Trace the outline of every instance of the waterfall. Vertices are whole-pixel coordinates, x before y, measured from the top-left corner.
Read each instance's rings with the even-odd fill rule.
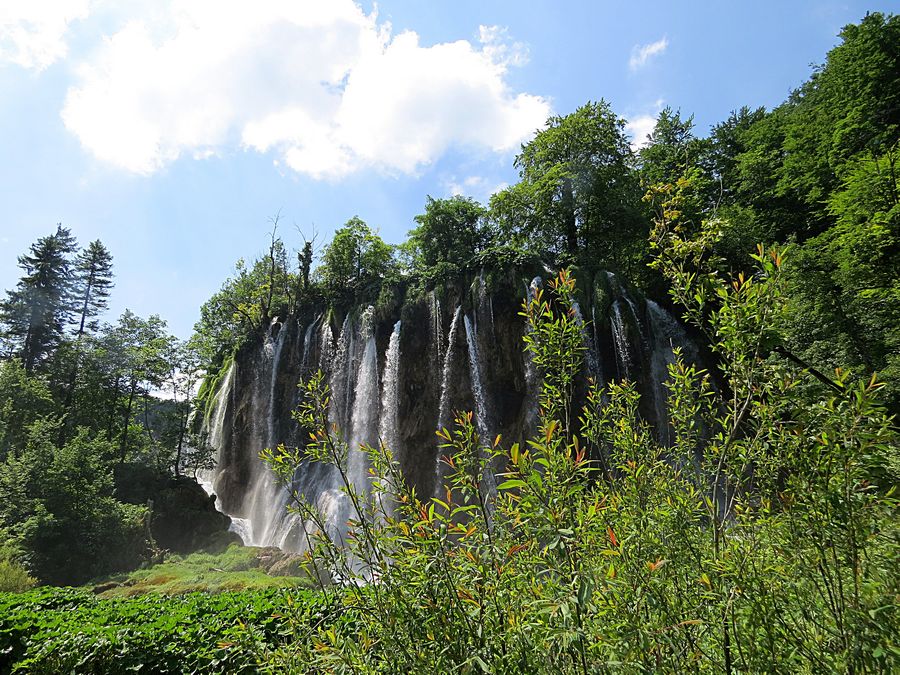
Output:
[[[381,442],[391,451],[394,458],[399,459],[402,455],[399,439],[399,380],[400,358],[400,337],[401,321],[396,321],[390,338],[385,360],[381,409],[380,434]]]
[[[286,325],[280,323],[281,327],[276,338],[270,374],[269,399],[268,414],[268,432],[267,443],[268,447],[274,447],[279,442],[276,438],[276,388],[281,356],[286,336],[288,332]]]
[[[481,362],[477,342],[477,336],[467,314],[464,319],[470,367],[471,384],[475,407],[475,415],[476,427],[483,447],[491,448],[493,442],[492,427],[486,394],[483,385],[481,371]],[[496,492],[496,484],[490,460],[485,468],[484,479],[488,493],[492,494]]]
[[[525,431],[530,434],[535,429],[539,410],[540,392],[540,381],[539,374],[535,365],[531,351],[527,350],[524,357],[526,396],[524,421]],[[541,276],[535,276],[525,290],[527,301],[529,305],[534,299],[543,282]],[[525,333],[531,333],[534,327],[530,320],[526,322]]]
[[[334,354],[333,333],[330,323],[327,319],[323,321],[320,338],[319,336],[320,346],[319,361],[318,365],[319,369],[326,373],[330,373]]]
[[[667,400],[668,391],[665,385],[669,378],[668,366],[675,363],[674,348],[680,347],[686,360],[697,361],[697,352],[679,323],[665,310],[652,300],[647,300],[647,310],[652,342],[652,348],[650,362],[650,373],[656,418],[657,438],[662,445],[671,444],[671,429],[669,423]]]
[[[581,331],[582,335],[582,340],[585,350],[587,370],[590,376],[599,380],[601,377],[598,355],[592,335],[585,323],[579,303],[573,300],[572,307],[575,320]]]
[[[472,285],[470,311],[457,304],[451,313],[434,292],[393,315],[390,334],[377,332],[373,307],[351,309],[338,325],[333,314],[319,314],[307,325],[296,324],[294,315],[275,321],[253,350],[243,349],[237,361],[223,371],[203,425],[209,443],[217,450],[217,469],[197,476],[206,489],[220,490],[232,518],[232,527],[247,544],[273,546],[302,553],[315,526],[286,511],[294,490],[321,511],[328,535],[340,543],[348,534],[348,518],[357,518],[337,470],[329,464],[302,460],[288,489],[278,483],[270,469],[256,457],[262,448],[299,435],[287,421],[290,376],[306,377],[316,368],[326,371],[331,392],[328,419],[348,446],[347,474],[356,491],[371,502],[373,493],[368,457],[358,447],[383,442],[417,494],[444,496],[445,470],[433,429],[452,426],[455,407],[472,409],[482,452],[489,453],[496,433],[519,440],[534,433],[539,409],[540,373],[531,356],[504,353],[514,339],[535,329],[527,323],[512,323],[505,303],[494,303],[482,275]],[[676,319],[653,302],[630,298],[613,274],[609,274],[610,302],[571,308],[585,346],[585,367],[578,384],[581,393],[585,372],[596,378],[638,379],[644,396],[640,409],[663,444],[672,443],[664,384],[675,346],[684,347],[687,360],[695,360],[696,351]],[[503,288],[533,300],[543,283],[540,276]],[[492,462],[487,463],[482,481],[486,493],[496,490]],[[372,507],[389,514],[395,504],[389,499]]]
[[[431,318],[431,339],[434,345],[435,353],[435,369],[440,368],[443,361],[442,342],[444,337],[442,323],[441,307],[440,302],[433,290],[429,294],[429,307]]]
[[[348,474],[354,485],[361,492],[365,491],[368,485],[368,460],[364,452],[359,449],[362,445],[372,446],[377,443],[379,403],[379,382],[376,345],[373,322],[374,308],[370,306],[362,315],[360,321],[360,338],[364,345],[356,375],[353,402],[350,417],[351,424],[349,432],[350,450],[348,460]]]
[[[218,388],[210,414],[207,441],[215,450],[218,458],[225,445],[225,417],[228,400],[231,395],[234,383],[235,363],[232,362],[221,381]]]
[[[322,319],[322,315],[318,315],[310,324],[305,331],[303,341],[302,355],[300,364],[301,368],[301,373],[304,377],[308,374],[310,367],[310,356],[315,328]]]
[[[350,404],[352,396],[352,373],[353,329],[349,313],[344,320],[334,357],[331,363],[331,374],[330,383],[331,397],[329,411],[329,418],[332,424],[337,425],[338,429],[346,432],[349,420]]]
[[[619,380],[632,380],[632,373],[630,349],[628,343],[624,319],[622,315],[620,302],[618,298],[612,303],[613,314],[611,322]]]
[[[452,361],[461,315],[461,306],[457,306],[449,333],[442,372],[441,389],[437,429],[445,428],[450,422],[448,418],[449,412],[449,392]]]
[[[438,430],[445,428],[450,424],[449,415],[449,394],[451,382],[453,359],[461,315],[461,306],[457,306],[451,325],[447,341],[447,347],[444,358],[442,373],[437,426]],[[441,460],[443,453],[439,448],[436,457],[434,479],[434,494],[443,498],[444,468]]]

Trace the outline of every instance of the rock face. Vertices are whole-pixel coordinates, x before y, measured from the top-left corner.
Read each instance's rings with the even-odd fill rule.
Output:
[[[142,465],[124,465],[117,470],[116,476],[117,494],[123,501],[151,506],[150,531],[157,546],[177,553],[187,553],[212,545],[225,545],[240,538],[228,531],[231,521],[229,517],[216,509],[214,498],[210,497],[195,480],[185,477],[172,478],[166,475],[161,475]]]
[[[297,384],[320,367],[327,374],[331,390],[330,420],[350,444],[349,471],[357,490],[368,490],[366,457],[355,448],[361,443],[389,442],[406,479],[422,495],[433,494],[440,479],[437,428],[451,425],[454,411],[473,411],[480,436],[491,440],[499,433],[507,444],[527,438],[535,426],[539,379],[523,350],[524,319],[519,315],[523,301],[541,285],[540,278],[512,273],[490,282],[480,275],[467,286],[410,300],[378,313],[371,307],[357,307],[345,314],[327,313],[276,318],[257,344],[241,350],[221,381],[204,424],[211,444],[218,450],[218,464],[210,479],[223,511],[232,516],[245,543],[299,552],[305,549],[304,522],[287,511],[288,494],[258,458],[259,450],[282,443],[301,444],[300,430],[289,414],[299,402]],[[698,355],[680,324],[659,305],[641,299],[610,273],[579,276],[580,303],[576,310],[582,320],[586,351],[584,374],[602,383],[626,378],[636,382],[642,394],[641,412],[665,443],[668,437],[665,395],[666,364],[673,362],[673,347],[681,347],[690,360]],[[318,506],[332,535],[341,538],[349,512],[333,468],[309,462],[297,469],[292,487]]]

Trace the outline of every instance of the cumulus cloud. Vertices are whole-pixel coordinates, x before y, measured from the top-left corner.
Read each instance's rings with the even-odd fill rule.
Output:
[[[461,196],[472,197],[483,204],[487,204],[490,200],[491,196],[503,190],[510,185],[506,182],[495,182],[483,176],[473,175],[460,180],[454,177],[444,182],[444,186],[450,196]]]
[[[632,49],[629,65],[630,71],[635,71],[642,67],[653,57],[663,54],[669,45],[666,36],[655,42],[644,45],[635,45]]]
[[[414,31],[392,35],[391,28],[350,0],[260,0],[251,4],[196,0],[173,0],[164,21],[134,20],[106,39],[98,51],[77,70],[78,81],[68,92],[62,114],[65,124],[96,157],[136,173],[149,174],[182,156],[207,156],[236,148],[277,154],[280,164],[315,178],[337,178],[367,167],[394,173],[412,173],[433,161],[450,147],[495,151],[513,150],[542,124],[550,112],[549,102],[540,96],[513,92],[505,81],[508,68],[524,63],[528,53],[497,27],[481,27],[477,43],[462,40],[423,47]]]
[[[38,71],[43,70],[67,54],[66,34],[72,22],[87,17],[90,11],[89,0],[1,0],[0,5],[0,63],[7,62]]]
[[[631,138],[631,148],[636,151],[647,145],[649,136],[651,135],[654,129],[661,110],[665,101],[661,98],[655,101],[652,106],[652,112],[646,112],[628,117],[625,127],[626,132]]]

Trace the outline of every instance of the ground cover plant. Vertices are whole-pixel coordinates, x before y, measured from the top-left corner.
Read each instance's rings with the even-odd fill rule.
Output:
[[[300,572],[299,568],[291,563],[290,556],[275,549],[263,549],[234,544],[219,553],[201,551],[186,555],[170,554],[163,562],[130,572],[112,576],[93,583],[93,591],[107,598],[152,593],[175,595],[198,591],[211,593],[276,588],[308,587],[311,583],[308,578],[297,576]],[[281,566],[282,570],[272,570],[273,566]]]
[[[214,594],[192,593],[176,596],[152,593],[124,599],[99,598],[86,589],[44,587],[21,594],[0,594],[0,671],[38,673],[114,673],[123,672],[190,673],[257,672],[262,645],[279,643],[292,633],[285,614],[293,602],[302,602],[307,609],[314,610],[319,604],[315,594],[298,590],[264,589]]]

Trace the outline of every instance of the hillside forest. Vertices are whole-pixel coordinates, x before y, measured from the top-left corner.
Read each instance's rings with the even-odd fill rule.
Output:
[[[160,316],[108,315],[108,299],[115,291],[115,255],[100,241],[84,243],[60,223],[19,256],[20,279],[0,304],[0,672],[121,672],[142,667],[152,672],[897,672],[900,668],[900,436],[900,17],[872,13],[842,30],[839,43],[781,105],[769,110],[748,103],[708,130],[698,130],[689,111],[665,107],[645,142],[634,148],[609,102],[600,99],[548,120],[514,158],[519,180],[482,203],[467,196],[427,197],[404,243],[384,242],[377,225],[353,216],[324,244],[314,238],[292,241],[274,218],[263,256],[237,261],[233,273],[202,307],[192,337],[178,340]],[[487,437],[470,410],[457,410],[438,431],[445,483],[432,495],[402,474],[392,448],[376,442],[357,447],[334,425],[332,381],[322,372],[308,372],[285,419],[303,441],[273,444],[261,452],[271,478],[288,487],[290,509],[311,526],[291,585],[195,587],[185,595],[102,596],[106,584],[192,554],[209,556],[220,572],[242,574],[248,566],[230,520],[197,482],[221,461],[208,424],[225,380],[286,316],[345,317],[366,306],[381,321],[424,299],[465,299],[477,284],[489,290],[513,288],[524,331],[519,348],[539,377],[535,420],[528,438]],[[674,349],[667,380],[668,421],[665,439],[644,420],[640,389],[627,377],[587,378],[590,351],[580,310],[603,272],[678,318],[701,358]],[[351,513],[349,535],[336,539],[314,504],[289,486],[311,463],[334,466]],[[366,458],[365,488],[350,474],[350,457],[362,450]]]

